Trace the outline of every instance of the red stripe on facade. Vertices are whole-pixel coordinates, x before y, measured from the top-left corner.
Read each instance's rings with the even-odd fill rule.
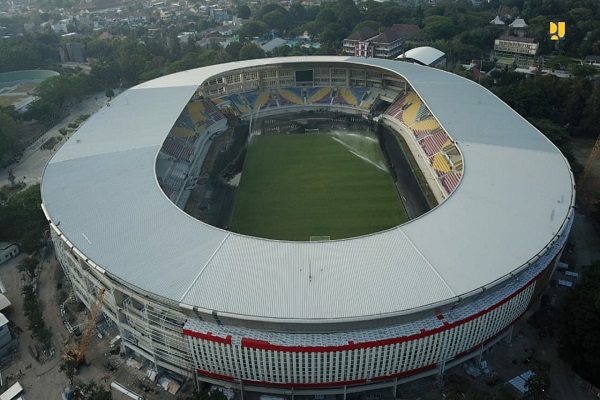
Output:
[[[430,330],[421,329],[421,333],[401,337],[385,339],[376,341],[350,344],[337,346],[297,346],[275,345],[269,343],[265,341],[255,341],[261,343],[245,342],[246,338],[242,339],[242,347],[245,347],[263,350],[304,353],[309,352],[329,352],[353,350],[392,345],[393,344],[407,342],[424,338],[453,328],[467,323],[480,317],[492,311],[508,302],[531,286],[546,269],[547,267],[530,280],[527,284],[510,295],[487,309],[482,310],[470,316],[458,321],[445,323],[441,326]],[[244,343],[249,343],[245,346]]]
[[[212,332],[203,333],[197,332],[187,329],[183,329],[183,335],[189,336],[205,340],[231,345],[232,341],[232,337],[233,336],[229,335],[225,338],[213,335]]]
[[[233,377],[226,375],[216,373],[207,371],[200,369],[196,369],[197,374],[205,376],[212,378],[229,381],[233,381],[235,380]]]
[[[248,338],[242,338],[241,342],[241,346],[244,347],[252,348],[256,347],[257,348],[261,346],[268,346],[271,344],[270,343],[266,341]]]
[[[304,353],[311,352],[330,352],[356,350],[390,345],[422,339],[470,322],[502,306],[517,296],[532,285],[546,270],[551,263],[535,276],[525,285],[510,295],[493,305],[461,320],[453,322],[444,321],[442,326],[429,330],[421,329],[421,332],[411,335],[368,342],[356,343],[349,341],[347,345],[331,346],[299,346],[277,345],[272,344],[266,341],[249,338],[242,338],[241,343],[241,347],[263,350]],[[231,335],[224,339],[208,333],[204,334],[184,329],[184,334],[203,339],[222,343],[231,344]],[[465,354],[471,350],[464,352]]]
[[[332,382],[306,383],[278,383],[262,381],[256,381],[244,379],[241,381],[245,384],[265,386],[269,387],[288,388],[313,388],[330,387],[352,385],[364,384],[369,383],[367,379],[352,380]]]

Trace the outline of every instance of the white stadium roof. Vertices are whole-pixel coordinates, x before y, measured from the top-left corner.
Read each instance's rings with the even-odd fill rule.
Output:
[[[49,162],[43,177],[42,194],[45,211],[67,240],[107,273],[138,288],[181,303],[241,318],[295,321],[336,320],[347,321],[382,317],[439,304],[476,291],[508,276],[544,250],[562,228],[573,204],[573,180],[567,160],[541,133],[486,89],[471,81],[439,70],[390,60],[338,57],[294,57],[245,61],[190,70],[153,80],[124,92],[86,122]],[[343,62],[383,68],[404,76],[458,146],[464,157],[464,174],[457,190],[444,202],[425,215],[393,229],[363,237],[327,242],[289,242],[250,237],[222,230],[198,221],[177,208],[161,191],[155,173],[155,160],[164,140],[184,107],[202,82],[229,69],[299,62]]]
[[[397,57],[398,60],[406,59],[410,59],[415,60],[425,65],[429,65],[445,55],[445,53],[439,50],[432,47],[426,46],[414,48],[409,50]]]

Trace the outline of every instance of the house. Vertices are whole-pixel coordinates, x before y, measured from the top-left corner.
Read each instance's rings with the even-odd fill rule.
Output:
[[[490,20],[490,24],[494,25],[501,26],[505,25],[505,22],[498,16],[496,16],[491,22]]]
[[[275,49],[284,45],[287,43],[287,40],[280,38],[277,37],[259,46],[264,52],[268,54],[275,50]]]
[[[522,18],[516,18],[510,25],[509,23],[509,27],[515,29],[526,29],[528,26]]]

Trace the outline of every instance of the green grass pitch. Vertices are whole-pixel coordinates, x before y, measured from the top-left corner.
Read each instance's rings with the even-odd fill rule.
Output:
[[[385,166],[379,145],[374,137],[365,138],[358,135],[320,133],[299,135],[288,134],[255,136],[251,139],[245,161],[230,230],[248,235],[281,240],[307,241],[312,236],[329,236],[333,239],[347,238],[371,233],[387,229],[405,222],[407,218],[402,204],[391,177]]]

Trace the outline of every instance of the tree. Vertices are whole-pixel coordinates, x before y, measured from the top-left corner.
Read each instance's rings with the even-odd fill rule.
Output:
[[[105,95],[110,101],[114,96],[115,94],[113,89],[109,87],[105,91]]]
[[[108,391],[103,387],[99,384],[93,381],[88,383],[80,385],[79,388],[80,393],[85,395],[86,400],[112,400],[112,392]]]
[[[559,347],[559,355],[570,364],[573,370],[583,378],[596,386],[600,386],[600,336],[598,332],[600,328],[600,290],[600,262],[596,261],[583,275],[579,284],[567,293],[559,314],[559,327],[558,331]]]
[[[27,273],[32,280],[35,276],[35,271],[37,267],[38,263],[38,258],[32,255],[30,255],[25,258],[17,265],[17,269],[21,272]]]
[[[59,369],[60,371],[65,373],[65,374],[69,380],[70,384],[73,385],[73,381],[74,377],[77,372],[77,363],[75,359],[71,358],[66,358],[60,365]]]
[[[237,16],[242,19],[249,19],[251,16],[251,11],[248,5],[246,4],[241,4],[237,6]]]
[[[17,241],[21,243],[23,251],[28,252],[33,252],[39,249],[43,233],[48,227],[46,220],[40,205],[41,204],[40,185],[36,184],[10,197],[7,201],[0,205],[0,241]]]
[[[253,43],[247,43],[240,49],[239,56],[239,60],[248,60],[253,59],[264,58],[266,54],[263,50]]]
[[[459,29],[457,25],[455,25],[451,18],[437,15],[433,15],[425,18],[424,23],[425,25],[424,30],[427,35],[431,40],[442,39],[449,39],[458,33]]]
[[[525,395],[525,399],[536,400],[548,400],[553,399],[549,392],[550,386],[550,364],[538,360],[533,363],[532,368],[533,375],[527,380],[527,391]]]
[[[231,42],[225,49],[225,51],[229,54],[232,59],[237,60],[239,59],[239,55],[240,51],[244,45],[244,43],[240,42]]]
[[[320,38],[323,43],[338,47],[341,46],[343,39],[349,35],[349,31],[339,24],[335,23],[332,23],[327,25],[320,35]]]
[[[16,131],[17,123],[11,114],[9,109],[4,107],[0,107],[0,163],[11,158],[16,151],[17,140],[16,139]]]

